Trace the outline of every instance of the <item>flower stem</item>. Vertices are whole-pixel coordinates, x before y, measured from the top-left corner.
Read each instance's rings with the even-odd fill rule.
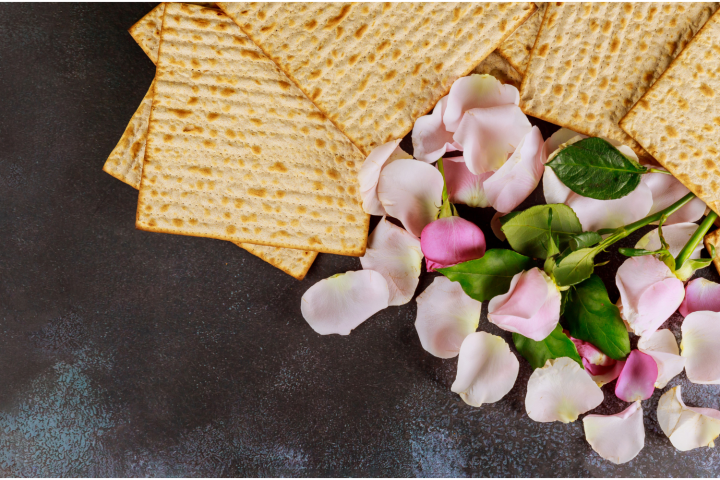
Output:
[[[668,175],[672,175],[671,173],[665,170],[656,169],[654,168],[650,168],[648,171],[648,173],[659,173]]]
[[[438,160],[437,165],[438,169],[442,176],[443,181],[442,204],[437,216],[438,219],[443,218],[454,216],[459,216],[456,209],[449,200],[449,195],[448,195],[444,172],[443,160],[442,158]]]
[[[705,218],[698,228],[680,252],[676,258],[676,270],[680,269],[693,252],[697,246],[702,240],[715,221],[719,216],[712,210]]]
[[[444,169],[443,160],[441,157],[437,162],[437,166],[440,173],[441,173],[443,180],[443,187],[442,196],[443,204],[447,202],[448,198],[448,195],[446,181],[444,173]]]

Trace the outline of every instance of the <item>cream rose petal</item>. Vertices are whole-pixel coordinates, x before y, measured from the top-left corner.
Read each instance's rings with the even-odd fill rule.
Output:
[[[426,225],[435,219],[442,202],[443,178],[439,171],[434,167],[426,163],[414,160],[396,160],[382,170],[378,184],[378,197],[382,203],[388,215],[397,218],[409,232],[418,237]]]
[[[696,311],[705,311],[720,312],[720,284],[708,280],[700,277],[692,280],[685,286],[685,297],[678,311],[685,317]]]
[[[401,139],[391,141],[375,148],[368,156],[364,162],[358,174],[358,179],[360,186],[360,191],[363,202],[363,210],[368,214],[381,216],[385,215],[385,211],[377,196],[377,187],[380,174],[382,168],[395,160],[402,159],[412,159],[412,156],[403,151],[399,146]]]
[[[423,256],[419,240],[407,231],[393,224],[383,217],[368,239],[368,247],[364,256],[360,258],[363,269],[376,271],[382,275],[387,282],[390,294],[388,305],[402,305],[407,303],[411,300],[418,285]]]
[[[686,361],[685,367],[686,375],[691,382],[699,384],[720,384],[720,313],[707,311],[697,311],[686,316],[681,326],[682,338],[681,344],[682,354]]]
[[[676,257],[698,228],[698,225],[694,223],[678,223],[662,227],[663,236],[668,244],[668,249],[671,254]],[[650,251],[654,251],[661,248],[661,244],[659,236],[659,229],[654,229],[646,234],[636,243],[635,248],[645,249]],[[695,259],[700,258],[703,246],[701,241],[689,258]]]
[[[690,192],[685,186],[672,175],[660,173],[649,173],[642,176],[642,182],[646,183],[652,192],[653,199],[653,203],[649,215],[660,211],[668,207],[679,200]],[[671,225],[679,223],[694,222],[702,218],[706,209],[706,205],[700,198],[696,197],[689,202],[676,212],[669,216],[665,222],[666,225]],[[659,167],[651,166],[659,170],[665,170]]]
[[[453,203],[465,204],[472,207],[477,207],[484,208],[490,206],[483,186],[485,181],[491,177],[494,172],[487,172],[480,175],[476,175],[469,171],[464,161],[448,161],[448,158],[443,161],[445,178],[448,190],[449,200]],[[463,157],[452,157],[461,159]]]
[[[446,95],[438,101],[431,115],[426,115],[417,119],[414,125],[412,133],[413,150],[415,157],[419,160],[431,163],[440,159],[445,153],[455,151],[462,148],[453,139],[453,132],[447,130],[443,122],[443,115],[446,109],[448,98]]]
[[[563,127],[554,133],[545,140],[542,152],[543,163],[547,163],[549,156],[557,150],[562,145],[568,143],[572,143],[588,137],[585,136]],[[561,201],[556,203],[562,203]]]
[[[532,126],[524,114],[516,104],[485,108],[477,108],[466,111],[463,116],[459,126],[453,137],[455,141],[463,147],[463,156],[470,172],[478,175],[498,169],[507,161],[508,155],[512,153],[525,135],[530,132]]]
[[[512,211],[530,195],[538,185],[544,169],[541,156],[541,151],[543,144],[542,134],[535,125],[528,134],[523,138],[515,151],[505,164],[500,167],[484,184],[485,193],[490,203],[497,211],[508,213]]]
[[[720,411],[707,408],[687,407],[681,397],[681,387],[677,386],[664,393],[659,401],[657,411],[658,423],[675,448],[681,451],[686,451],[705,446],[714,448],[714,440],[720,433]]]
[[[643,422],[643,412],[640,402],[636,401],[623,411],[613,415],[601,415],[591,414],[584,417],[583,422],[586,439],[593,449],[597,453],[603,458],[617,464],[622,464],[628,462],[637,456],[644,446],[645,433]]]
[[[454,82],[447,97],[447,106],[443,116],[443,121],[447,130],[453,132],[457,130],[465,111],[475,108],[485,108],[511,104],[519,105],[519,92],[513,85],[503,84],[491,75],[482,75],[474,74],[469,76],[460,78]]]
[[[351,331],[377,312],[388,307],[389,291],[387,283],[380,273],[370,270],[346,272],[320,281],[306,291],[301,300],[301,313],[313,330],[322,335],[331,334],[348,335]]]
[[[500,219],[502,217],[506,214],[504,213],[496,211],[492,218],[490,223],[491,229],[495,235],[499,240],[504,242],[506,240],[506,236],[502,230],[502,225]]]
[[[654,387],[661,389],[665,387],[670,380],[682,372],[685,365],[685,359],[680,354],[678,346],[675,337],[671,331],[666,328],[640,338],[637,345],[638,350],[652,357],[656,362],[658,369],[658,376]]]
[[[481,303],[469,297],[463,290],[459,283],[451,281],[443,275],[435,278],[433,282],[417,299],[417,315],[415,326],[424,349],[433,355],[440,358],[451,358],[457,356],[459,352],[464,339],[469,335],[476,331],[479,323],[481,308]]]
[[[519,362],[505,341],[500,337],[484,332],[475,332],[467,336],[461,346],[459,355],[456,380],[451,387],[451,391],[458,393],[467,404],[478,407],[486,403],[493,403],[501,399],[512,389],[519,371]]]
[[[544,367],[534,370],[529,380],[525,402],[527,414],[533,420],[537,422],[550,422],[557,421],[568,423],[575,421],[579,415],[588,411],[600,405],[604,398],[602,391],[587,373],[572,359],[565,357],[548,360]]]

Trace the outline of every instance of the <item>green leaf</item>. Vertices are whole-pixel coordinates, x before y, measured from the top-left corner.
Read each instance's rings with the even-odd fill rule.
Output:
[[[501,218],[502,230],[505,234],[512,248],[520,253],[531,257],[544,259],[548,257],[548,250],[552,251],[551,236],[555,238],[558,243],[557,247],[562,251],[566,248],[571,236],[582,233],[582,227],[572,208],[562,204],[552,204],[535,206],[511,216],[507,215]]]
[[[538,342],[523,336],[517,333],[512,333],[513,341],[518,352],[529,362],[533,369],[542,368],[548,359],[553,359],[563,357],[568,357],[574,360],[582,366],[582,361],[574,343],[562,332],[562,328],[559,323],[552,333],[542,341]]]
[[[622,198],[630,193],[639,185],[642,174],[647,172],[646,168],[629,159],[607,141],[599,138],[587,138],[566,147],[556,154],[547,165],[554,171],[563,184],[579,195],[600,200],[605,200]]]
[[[582,232],[570,238],[568,247],[573,251],[580,250],[578,249],[591,247],[597,244],[602,241],[602,236],[595,232]]]
[[[552,271],[553,276],[558,286],[563,287],[577,284],[585,280],[591,276],[594,270],[594,258],[600,250],[596,248],[582,248],[582,249],[574,251],[569,254],[556,263]]]
[[[624,359],[630,352],[630,343],[627,330],[620,316],[618,308],[610,301],[605,287],[601,279],[593,273],[588,279],[569,290],[568,299],[564,313],[565,322],[569,332],[572,337],[589,342],[611,358],[618,360]]]
[[[465,262],[449,267],[436,269],[450,280],[459,282],[465,292],[472,298],[479,301],[485,301],[502,294],[506,293],[509,289],[512,278],[519,272],[533,268],[535,263],[529,258],[508,249],[489,249],[482,258]]]

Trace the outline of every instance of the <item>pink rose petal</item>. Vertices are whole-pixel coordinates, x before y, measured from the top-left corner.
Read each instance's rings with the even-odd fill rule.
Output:
[[[668,267],[664,263],[653,256],[629,257],[619,268],[616,275],[616,283],[620,292],[620,298],[623,307],[622,315],[632,329],[634,333],[641,336],[651,334],[666,320],[675,312],[682,302],[685,293],[683,283],[675,277]]]
[[[483,184],[488,200],[497,211],[508,213],[512,211],[530,195],[537,186],[543,173],[542,153],[543,139],[538,127],[532,127],[529,133],[523,138],[515,151],[507,162],[503,165]]]
[[[655,361],[658,367],[658,377],[655,383],[656,388],[664,388],[668,382],[683,370],[685,365],[685,359],[679,355],[679,349],[675,337],[671,331],[667,329],[657,330],[657,331],[650,335],[642,336],[638,342],[638,350],[652,357]]]
[[[382,170],[378,184],[378,197],[382,203],[388,215],[397,218],[409,232],[419,237],[424,227],[435,219],[442,202],[443,179],[439,171],[434,167],[426,163],[414,160],[396,160]]]
[[[618,361],[612,360],[611,364],[606,366],[593,364],[583,357],[583,365],[588,373],[599,387],[609,383],[618,378],[625,364],[625,361]]]
[[[437,219],[424,227],[421,236],[421,245],[426,261],[428,271],[433,271],[438,268],[443,268],[467,261],[481,258],[484,254],[486,249],[485,238],[481,229],[474,224],[457,216]]]
[[[384,277],[389,287],[389,305],[402,305],[407,303],[411,300],[418,285],[423,256],[419,240],[407,231],[391,223],[384,217],[368,238],[368,247],[364,256],[360,258],[363,269],[376,271]]]
[[[361,196],[363,200],[363,210],[368,214],[380,216],[385,215],[385,211],[381,203],[377,197],[377,186],[381,170],[385,166],[395,160],[402,159],[413,159],[410,155],[403,151],[399,146],[400,140],[394,140],[375,148],[368,156],[364,162],[358,174]]]
[[[509,291],[505,294],[497,296],[490,300],[488,307],[488,318],[490,322],[505,330],[518,333],[539,342],[545,338],[556,328],[559,318],[561,296],[557,287],[545,272],[536,267],[530,270],[518,273],[513,277]]]
[[[448,131],[455,132],[458,128],[464,113],[472,108],[485,108],[511,104],[519,105],[519,92],[513,85],[505,85],[490,75],[482,75],[474,74],[469,76],[460,78],[454,82],[447,97],[447,107],[443,116],[443,121]]]
[[[687,315],[682,324],[682,340],[681,344],[682,356],[686,360],[685,367],[686,375],[691,382],[699,384],[720,384],[720,312],[698,311]]]
[[[477,175],[498,169],[506,162],[508,155],[512,153],[525,135],[533,128],[527,118],[517,105],[512,104],[495,107],[471,109],[465,112],[458,128],[453,137],[456,142],[462,145],[466,164],[471,172]]]
[[[462,157],[452,157],[462,161],[449,161],[450,159],[444,159],[443,163],[445,178],[448,190],[449,200],[453,203],[465,204],[472,207],[479,207],[484,208],[490,206],[483,186],[484,182],[492,176],[494,172],[487,172],[480,175],[476,175],[469,171]]]
[[[413,150],[415,157],[419,160],[432,163],[440,159],[445,153],[455,151],[461,149],[460,145],[453,140],[453,132],[446,130],[445,126],[442,120],[447,105],[448,97],[446,96],[439,100],[431,115],[424,116],[417,119],[414,125],[412,133]]]
[[[673,176],[660,173],[649,173],[642,176],[642,182],[648,185],[652,193],[653,199],[653,203],[649,215],[660,211],[668,207],[679,200],[690,192],[684,185]],[[677,223],[690,222],[694,222],[702,218],[706,209],[706,205],[700,198],[696,197],[670,216],[665,220],[665,225],[672,225]],[[663,170],[661,167],[651,167]]]
[[[451,358],[457,356],[463,342],[466,337],[476,331],[479,323],[481,308],[481,303],[469,297],[463,290],[461,285],[443,276],[435,277],[432,284],[417,297],[417,314],[415,326],[423,348],[431,354],[440,358]]]
[[[708,280],[703,278],[697,278],[690,281],[685,288],[685,297],[679,308],[680,313],[685,317],[694,312],[699,311],[705,311],[720,312],[720,284]]]
[[[351,331],[377,312],[388,307],[389,292],[387,283],[380,273],[370,270],[362,270],[339,274],[316,283],[306,291],[301,300],[301,313],[313,330],[322,335],[331,334],[348,335]]]
[[[615,391],[616,396],[622,400],[629,402],[648,399],[652,396],[658,376],[658,368],[656,362],[652,357],[637,350],[632,350],[617,380]]]

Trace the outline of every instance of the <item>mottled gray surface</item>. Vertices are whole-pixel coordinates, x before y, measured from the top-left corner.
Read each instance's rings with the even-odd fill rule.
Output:
[[[705,448],[686,453],[676,452],[659,429],[654,412],[660,392],[645,403],[646,447],[634,461],[618,467],[600,459],[584,440],[582,424],[535,424],[524,413],[524,395],[530,368],[524,360],[515,389],[501,402],[480,408],[467,407],[450,389],[457,361],[436,359],[423,351],[413,327],[416,304],[387,308],[346,337],[316,335],[300,317],[300,298],[310,285],[332,274],[361,267],[357,259],[322,254],[301,283],[227,242],[135,231],[134,223],[137,192],[100,171],[152,79],[154,67],[125,30],[153,5],[1,4],[0,9],[0,205],[0,475],[7,476],[268,476],[719,476],[720,452]],[[720,409],[719,387],[691,385],[683,376],[675,379],[690,404]],[[488,223],[493,211],[460,209],[478,222],[494,242]],[[615,413],[624,408],[609,386],[600,413]],[[611,299],[618,295],[611,278],[621,259],[612,256],[612,263],[599,271],[610,284]],[[483,320],[481,327],[510,339]],[[679,334],[679,316],[668,323]],[[425,274],[419,292],[432,280]]]

